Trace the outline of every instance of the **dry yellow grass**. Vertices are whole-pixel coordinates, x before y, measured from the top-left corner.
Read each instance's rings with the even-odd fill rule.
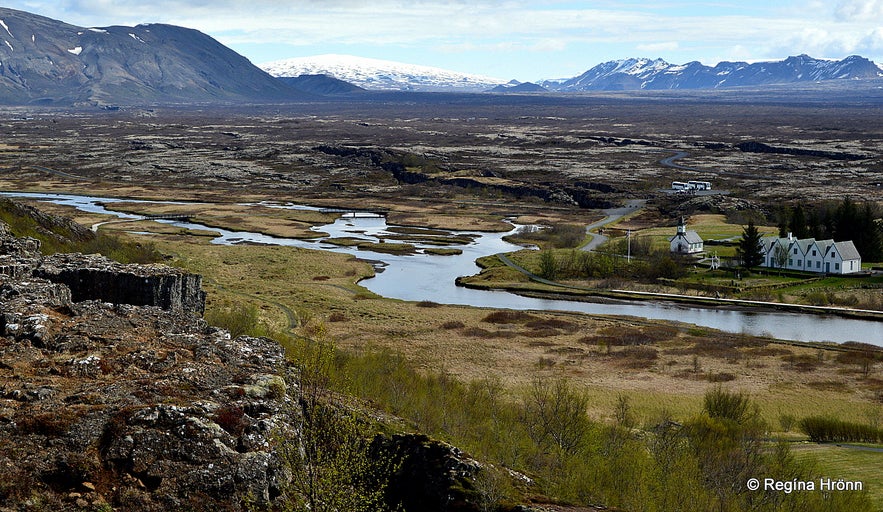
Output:
[[[697,348],[703,343],[718,343],[721,336],[692,332],[680,326],[673,337],[653,344],[657,357],[641,367],[630,366],[615,354],[623,349],[586,343],[585,337],[629,328],[649,332],[664,324],[619,318],[534,312],[539,322],[565,322],[570,328],[533,329],[521,324],[493,324],[483,321],[491,311],[475,308],[412,303],[378,298],[355,283],[373,273],[371,265],[347,255],[283,247],[243,246],[217,246],[191,236],[171,233],[149,237],[161,250],[175,255],[182,266],[205,275],[210,307],[245,301],[259,306],[264,319],[279,328],[287,328],[293,316],[324,319],[340,347],[354,351],[386,349],[403,354],[412,364],[428,371],[444,370],[464,380],[496,376],[512,390],[537,377],[566,376],[593,395],[592,415],[601,418],[609,417],[618,392],[630,396],[637,416],[648,422],[666,410],[681,418],[698,412],[702,394],[714,384],[708,379],[729,374],[734,378],[723,386],[748,392],[757,401],[765,418],[774,426],[782,413],[803,416],[827,410],[849,420],[862,421],[874,405],[873,398],[881,387],[873,377],[881,371],[878,363],[867,380],[856,369],[835,362],[829,353],[818,365],[807,363],[817,359],[819,349],[787,347],[766,354],[743,347],[734,352],[708,353]],[[218,209],[220,223],[235,222],[236,209]],[[76,213],[77,220],[89,224],[108,217]]]
[[[163,250],[174,252],[183,266],[206,275],[210,306],[246,300],[259,306],[265,319],[282,328],[287,326],[286,310],[324,321],[340,348],[356,352],[383,349],[399,353],[417,367],[429,371],[444,370],[463,380],[497,377],[511,390],[526,384],[536,377],[567,377],[593,395],[591,415],[602,419],[611,416],[617,393],[629,395],[637,417],[648,423],[666,411],[682,419],[699,412],[702,394],[716,384],[710,381],[721,376],[733,376],[724,386],[749,393],[758,404],[765,419],[776,428],[780,414],[802,417],[823,410],[851,420],[862,421],[873,404],[875,384],[853,368],[836,362],[833,355],[814,348],[770,345],[734,336],[723,336],[619,318],[542,312],[531,313],[537,323],[534,328],[522,323],[491,323],[485,320],[493,310],[382,299],[367,292],[355,283],[373,272],[369,265],[348,255],[281,247],[211,246],[187,237],[153,236]],[[636,367],[620,355],[627,347],[596,345],[590,337],[625,330],[652,336],[660,330],[673,336],[651,345],[657,356],[646,365]]]

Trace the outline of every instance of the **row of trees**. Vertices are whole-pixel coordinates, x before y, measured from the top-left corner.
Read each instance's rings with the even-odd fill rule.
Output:
[[[812,204],[797,203],[796,205],[783,207],[777,214],[780,236],[784,237],[790,232],[797,238],[833,239],[837,241],[852,240],[864,260],[871,261],[883,261],[883,213],[878,205],[871,202],[857,203],[848,197],[839,202],[829,201]]]

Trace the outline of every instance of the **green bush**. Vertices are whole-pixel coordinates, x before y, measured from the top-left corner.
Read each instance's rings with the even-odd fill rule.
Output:
[[[883,441],[883,431],[870,425],[851,422],[829,417],[813,416],[804,418],[799,423],[799,428],[814,442],[861,442],[874,443]]]
[[[209,324],[229,331],[232,338],[244,335],[251,336],[266,336],[268,333],[268,328],[260,321],[257,307],[251,304],[238,303],[219,308],[211,308],[206,311],[204,318]]]

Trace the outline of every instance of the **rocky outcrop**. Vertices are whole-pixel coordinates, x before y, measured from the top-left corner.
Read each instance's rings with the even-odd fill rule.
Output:
[[[388,493],[390,503],[401,503],[405,510],[419,510],[424,512],[477,511],[474,487],[475,480],[482,467],[477,461],[469,457],[456,447],[418,434],[402,434],[383,440],[386,450],[404,455],[397,471],[391,478]]]
[[[564,185],[552,183],[531,183],[515,181],[501,182],[489,182],[475,177],[460,177],[438,176],[406,166],[402,160],[423,158],[413,155],[398,154],[390,150],[375,148],[320,145],[314,150],[330,155],[348,158],[377,167],[391,174],[401,184],[436,184],[503,194],[521,199],[534,198],[548,202],[574,205],[584,208],[609,208],[615,204],[604,194],[616,192],[617,188],[608,184],[578,181],[570,185]],[[434,161],[425,163],[435,165]]]
[[[160,265],[121,265],[99,255],[57,254],[45,258],[34,272],[35,276],[66,285],[70,288],[74,301],[99,300],[116,304],[127,304],[143,306],[155,306],[171,311],[203,315],[206,297],[201,287],[201,276],[184,272],[178,269]]]
[[[228,332],[210,326],[195,314],[205,304],[198,277],[160,266],[119,265],[101,257],[74,254],[41,257],[37,241],[12,239],[0,222],[0,268],[16,269],[0,275],[0,512],[24,510],[229,511],[273,509],[287,494],[293,471],[278,443],[295,443],[285,449],[300,449],[302,413],[295,367],[287,360],[283,348],[272,339],[241,336],[232,340]],[[415,433],[376,437],[376,447],[399,461],[389,481],[387,500],[408,510],[439,511],[476,511],[475,480],[482,466],[455,447]]]
[[[806,156],[839,160],[861,160],[869,157],[861,155],[848,153],[800,148],[771,146],[757,141],[749,141],[737,144],[736,148],[743,152],[758,153],[781,154],[796,156]]]
[[[232,339],[227,332],[209,326],[192,311],[201,308],[202,296],[192,292],[199,283],[178,271],[156,267],[119,266],[100,258],[71,255],[41,259],[34,241],[13,239],[0,227],[3,267],[18,269],[0,274],[0,449],[0,510],[242,510],[245,501],[267,508],[278,495],[286,473],[273,448],[278,432],[296,433],[300,411],[295,396],[287,392],[290,368],[282,348],[271,339],[244,337]],[[135,289],[149,289],[155,306],[129,305]],[[84,289],[99,293],[99,300],[83,299]],[[114,302],[114,294],[125,300]],[[199,304],[188,304],[198,296]]]

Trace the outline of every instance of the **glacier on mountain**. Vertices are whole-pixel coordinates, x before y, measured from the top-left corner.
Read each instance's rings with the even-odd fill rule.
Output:
[[[325,74],[369,90],[384,90],[433,92],[444,91],[473,92],[484,91],[507,82],[507,80],[479,75],[460,73],[439,68],[345,55],[328,54],[308,57],[293,58],[264,63],[257,66],[275,77],[296,77],[302,75],[310,75]]]

